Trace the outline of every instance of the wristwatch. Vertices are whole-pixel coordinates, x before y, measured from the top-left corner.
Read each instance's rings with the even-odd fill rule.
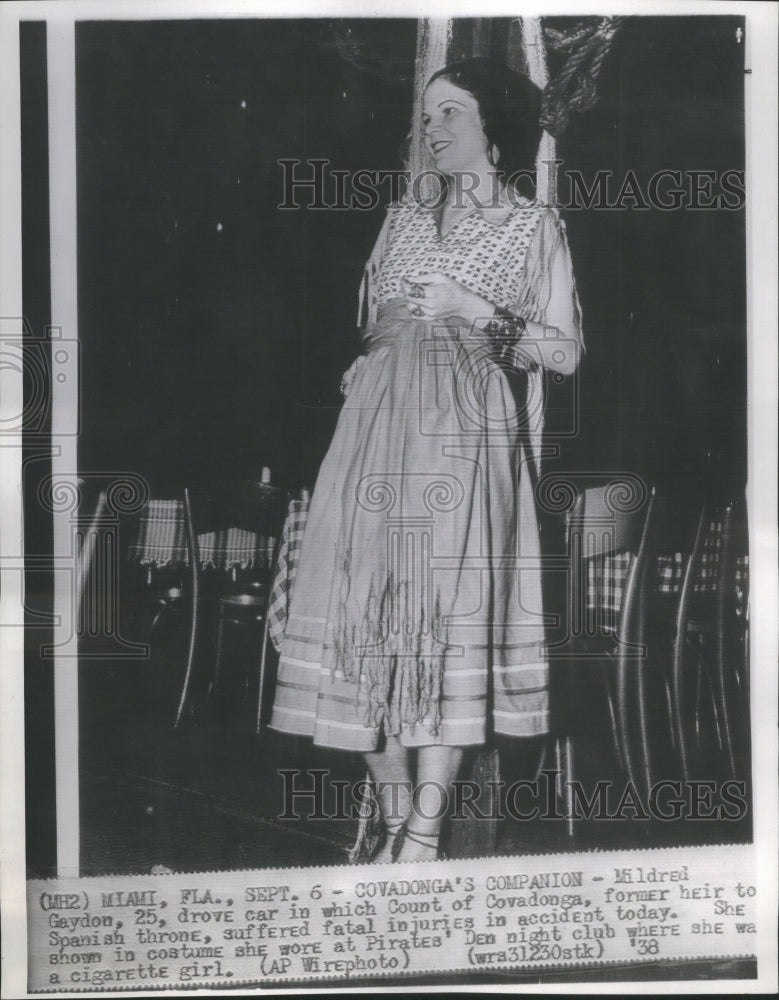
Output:
[[[492,318],[484,329],[492,335],[508,341],[517,342],[526,333],[526,323],[524,319],[496,305]]]
[[[538,369],[538,362],[527,353],[521,346],[521,341],[527,330],[526,322],[523,318],[512,313],[508,310],[496,306],[494,311],[493,316],[485,328],[499,348],[499,356],[514,369],[524,371],[534,371]]]

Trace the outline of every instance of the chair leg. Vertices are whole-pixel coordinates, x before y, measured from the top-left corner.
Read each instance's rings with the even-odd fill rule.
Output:
[[[671,676],[672,705],[673,709],[673,726],[683,781],[687,783],[690,779],[691,753],[690,739],[685,719],[685,715],[689,708],[685,680],[688,672],[686,665],[689,661],[687,654],[689,650],[695,654],[697,664],[696,687],[693,717],[695,736],[695,747],[699,742],[699,701],[698,688],[700,680],[699,652],[690,640],[688,627],[689,619],[689,602],[691,597],[694,574],[692,555],[687,563],[676,617]],[[696,539],[696,547],[699,543],[702,530],[702,519],[699,523]]]
[[[606,668],[605,664],[601,664],[601,678],[603,682],[610,721],[613,741],[619,769],[625,770],[626,766],[619,735],[613,697],[606,674]]]
[[[702,664],[699,660],[696,670],[695,712],[695,725],[696,751],[700,752],[701,740],[702,718],[702,705],[703,669]]]
[[[178,728],[188,703],[199,630],[199,614],[200,582],[198,569],[199,551],[196,537],[193,526],[190,492],[185,488],[184,493],[184,509],[187,540],[187,547],[191,576],[189,605],[190,609],[190,631],[186,670],[179,703],[174,723],[174,729]]]
[[[197,593],[192,596],[192,602],[188,651],[185,675],[178,707],[174,724],[174,729],[178,729],[188,703],[196,649],[199,626],[197,603]]]
[[[742,760],[748,759],[749,747],[749,707],[750,703],[749,692],[749,662],[748,629],[744,626],[744,631],[734,644],[733,651],[734,690],[733,695],[733,711],[731,715],[733,722],[734,760],[737,750],[743,755]]]
[[[684,635],[677,634],[674,645],[671,681],[672,726],[674,734],[674,740],[679,758],[683,779],[685,783],[689,780],[689,754],[687,738],[684,725],[684,642]]]
[[[574,780],[574,754],[573,737],[569,735],[562,737],[558,737],[555,742],[555,749],[556,769],[560,774],[560,782],[561,786],[559,798],[563,806],[567,832],[569,839],[573,839],[575,834],[572,785]]]
[[[629,698],[629,675],[636,673],[628,668],[629,660],[621,658],[617,668],[616,695],[616,710],[619,740],[621,744],[626,773],[630,782],[634,787],[638,787],[636,769],[631,743],[629,728],[630,723]]]
[[[216,656],[214,670],[210,688],[210,694],[215,696],[219,684],[221,672],[221,664],[223,651],[224,631],[224,611],[220,607],[217,635],[217,641]]]
[[[262,713],[266,666],[268,650],[269,632],[269,620],[266,608],[266,613],[264,617],[263,634],[261,650],[260,664],[258,684],[256,724],[255,730],[257,735],[260,735],[262,727]]]
[[[708,678],[708,693],[711,706],[718,752],[722,753],[724,748],[722,727],[717,698],[713,682],[710,676]]]
[[[730,778],[736,778],[736,767],[733,743],[729,701],[726,689],[726,658],[723,638],[719,637],[717,642],[716,661],[715,665],[713,691],[722,731],[722,742],[726,757]]]
[[[671,746],[674,751],[678,752],[677,736],[673,718],[673,708],[671,687],[667,676],[664,680],[664,690],[665,704],[669,725],[669,733],[671,742]]]
[[[643,791],[647,796],[652,786],[652,765],[649,741],[649,724],[647,706],[647,691],[648,667],[646,658],[642,656],[637,668],[637,693],[639,732],[640,739],[642,776],[644,783]]]

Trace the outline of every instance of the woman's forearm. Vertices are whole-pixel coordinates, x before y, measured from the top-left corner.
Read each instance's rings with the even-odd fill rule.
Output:
[[[580,360],[581,346],[578,338],[568,335],[557,327],[546,325],[532,321],[525,321],[526,332],[516,344],[513,350],[520,351],[545,368],[566,375],[572,374],[576,369]]]
[[[503,356],[513,354],[520,366],[539,366],[568,375],[575,371],[580,358],[580,342],[576,336],[568,336],[558,327],[527,320],[506,310],[496,308],[484,299],[475,296],[466,319],[474,326],[491,336]]]

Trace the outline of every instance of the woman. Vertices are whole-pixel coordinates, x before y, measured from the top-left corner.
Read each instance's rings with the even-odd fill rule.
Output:
[[[315,744],[362,751],[377,785],[387,832],[376,861],[435,858],[446,803],[442,800],[457,774],[464,747],[483,744],[490,731],[519,737],[540,735],[547,730],[547,672],[541,602],[539,537],[533,492],[542,419],[542,368],[570,374],[575,368],[581,341],[578,305],[564,230],[555,211],[520,197],[511,175],[532,163],[540,134],[538,90],[523,77],[478,58],[449,66],[432,76],[424,95],[424,141],[443,186],[436,210],[408,195],[390,210],[368,266],[362,297],[369,316],[364,331],[366,353],[343,378],[346,401],[314,491],[281,654],[272,726],[282,731],[313,736]],[[527,371],[527,401],[519,409],[501,366],[509,362]]]

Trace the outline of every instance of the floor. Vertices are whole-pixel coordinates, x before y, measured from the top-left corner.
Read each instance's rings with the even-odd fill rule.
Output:
[[[217,705],[195,697],[196,709],[174,730],[178,683],[160,683],[159,660],[140,665],[92,662],[81,667],[81,758],[82,862],[84,874],[144,872],[159,864],[178,871],[344,863],[357,831],[358,782],[365,776],[365,766],[356,754],[313,747],[310,741],[265,730],[255,734],[254,697],[239,685]],[[493,844],[495,853],[516,855],[584,849],[609,849],[747,841],[751,840],[750,815],[739,821],[636,818],[628,806],[618,819],[603,817],[575,821],[573,841],[563,818],[507,818],[475,826],[453,822],[448,842],[450,855],[463,854],[463,844]],[[589,791],[602,776],[614,777],[614,791],[609,793],[609,813],[613,815],[626,784],[610,763],[611,746],[604,720],[592,717],[591,737],[580,744],[577,775]],[[553,741],[505,741],[500,747],[499,776],[507,785],[557,767]],[[289,800],[290,791],[313,788],[312,770],[321,770],[325,794],[320,815],[313,814],[311,800],[302,796]],[[466,758],[463,777],[496,778],[489,760]],[[543,796],[552,789],[553,776],[541,774],[538,784]],[[348,782],[339,807],[333,782]],[[519,809],[528,812],[532,803],[519,797]],[[464,851],[482,854],[483,847]],[[480,776],[472,768],[482,766]]]

